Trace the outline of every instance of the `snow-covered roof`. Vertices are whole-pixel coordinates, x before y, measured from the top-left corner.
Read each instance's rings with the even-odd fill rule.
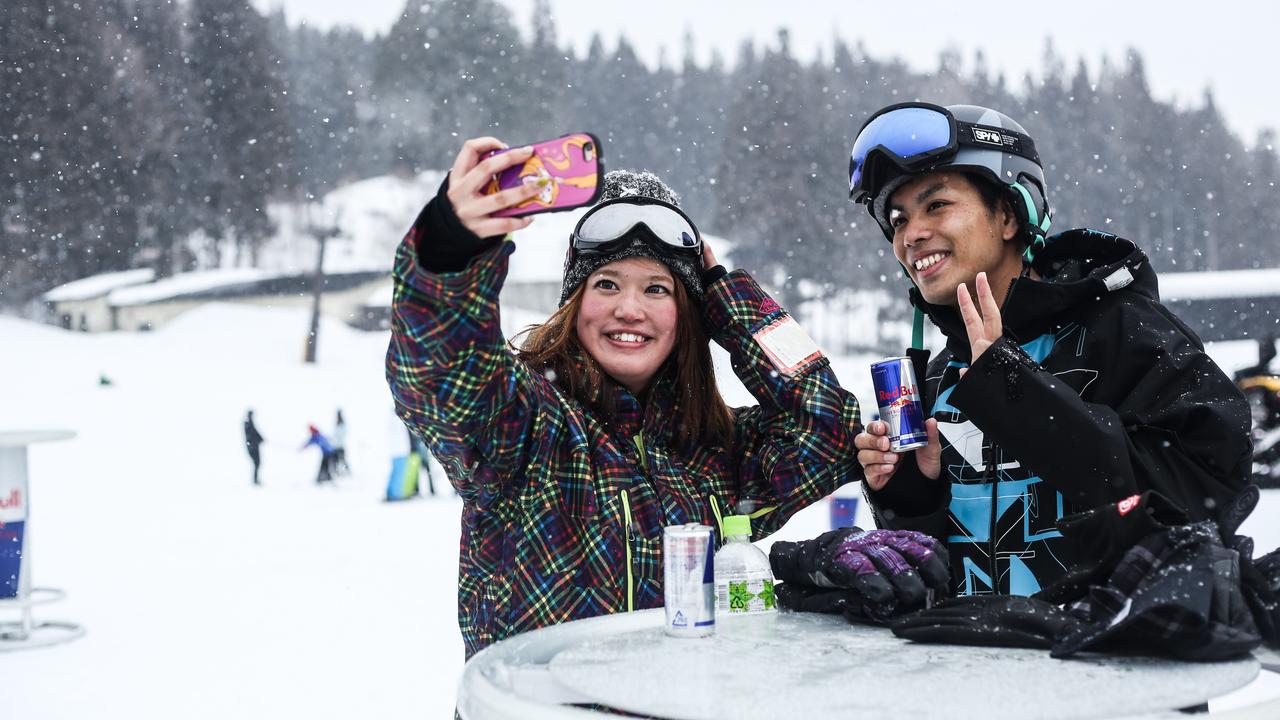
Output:
[[[1280,268],[1269,268],[1227,271],[1213,271],[1178,273],[1159,273],[1158,278],[1160,296],[1164,301],[1276,296],[1280,294]]]
[[[119,307],[145,304],[218,288],[255,282],[270,278],[284,276],[292,273],[271,272],[253,268],[227,268],[221,269],[189,272],[163,279],[151,284],[122,288],[112,291],[108,297],[109,304]]]
[[[154,278],[155,273],[153,269],[145,268],[96,275],[73,281],[51,289],[42,295],[42,299],[47,302],[65,302],[91,299],[102,296],[116,289],[149,282]]]

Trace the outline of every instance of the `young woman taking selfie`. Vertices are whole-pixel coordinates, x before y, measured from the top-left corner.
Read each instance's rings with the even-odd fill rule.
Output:
[[[495,174],[530,157],[527,147],[489,157],[490,151],[507,147],[492,137],[466,141],[445,183],[419,216],[396,253],[392,336],[386,371],[401,416],[425,441],[464,500],[459,577],[459,621],[468,657],[504,636],[568,620],[662,606],[662,528],[695,521],[717,527],[719,517],[750,506],[755,539],[772,533],[797,511],[860,475],[852,439],[861,429],[857,400],[840,387],[826,357],[745,271],[725,272],[670,189],[650,173],[613,172],[606,176],[601,200],[581,219],[568,243],[560,309],[528,334],[519,350],[509,346],[500,331],[498,297],[515,244],[504,237],[534,221],[492,215],[524,201],[540,190],[536,183],[487,195],[482,190]],[[709,343],[712,338],[732,356],[734,371],[759,404],[729,409],[716,388]]]

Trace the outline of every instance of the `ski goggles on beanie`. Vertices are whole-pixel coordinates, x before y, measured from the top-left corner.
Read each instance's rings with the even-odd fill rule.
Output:
[[[637,235],[644,236],[656,249],[676,255],[701,256],[702,240],[696,225],[677,207],[665,202],[645,197],[623,197],[601,203],[585,214],[577,224],[570,238],[571,247],[575,254],[587,255],[612,253],[623,249]]]
[[[647,257],[664,264],[689,292],[693,299],[700,301],[703,294],[701,278],[703,241],[695,224],[675,205],[648,197],[631,195],[602,202],[582,217],[573,231],[566,257],[560,304],[564,304],[572,293],[593,272],[609,263],[631,257]]]
[[[912,102],[892,105],[877,112],[861,127],[850,154],[849,173],[850,200],[860,203],[870,202],[878,196],[887,181],[898,175],[924,172],[953,158],[962,147],[969,147],[994,150],[1019,156],[1039,165],[1039,160],[1033,139],[1028,135],[1008,129],[959,121],[947,108],[927,103]]]

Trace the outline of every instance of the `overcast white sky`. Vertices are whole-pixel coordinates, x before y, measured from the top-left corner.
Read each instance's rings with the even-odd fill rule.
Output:
[[[794,54],[811,59],[819,49],[828,54],[833,36],[861,42],[876,57],[898,56],[918,70],[936,69],[940,50],[954,46],[969,63],[976,49],[982,49],[992,70],[1004,70],[1009,81],[1019,81],[1025,72],[1037,73],[1046,37],[1051,37],[1059,53],[1072,61],[1081,55],[1095,72],[1103,55],[1122,63],[1127,48],[1136,48],[1144,58],[1153,93],[1160,99],[1172,99],[1183,105],[1199,105],[1205,87],[1212,87],[1220,112],[1250,146],[1261,127],[1280,128],[1280,4],[1266,0],[1218,0],[1212,3],[1169,0],[1160,3],[1087,0],[1053,3],[961,3],[939,0],[871,3],[860,0],[813,0],[806,2],[770,0],[634,0],[628,3],[593,0],[551,0],[561,43],[569,41],[581,56],[594,32],[600,32],[609,47],[623,30],[644,59],[655,65],[664,46],[668,63],[680,62],[685,29],[691,29],[706,61],[714,47],[731,63],[743,37],[772,45],[779,27],[789,28]],[[262,9],[284,8],[287,19],[324,29],[339,24],[358,26],[369,35],[387,32],[405,5],[407,0],[251,0]],[[519,27],[529,27],[532,0],[504,0]]]

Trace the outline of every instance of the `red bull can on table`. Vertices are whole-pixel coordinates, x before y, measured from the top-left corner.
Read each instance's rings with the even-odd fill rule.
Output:
[[[700,637],[712,635],[715,629],[714,562],[714,544],[712,528],[706,525],[692,523],[664,528],[663,546],[665,613],[666,618],[665,633],[677,637]]]
[[[896,357],[879,361],[871,366],[873,385],[881,420],[888,425],[891,452],[900,452],[921,447],[928,443],[920,392],[915,376],[912,361],[905,357]]]

